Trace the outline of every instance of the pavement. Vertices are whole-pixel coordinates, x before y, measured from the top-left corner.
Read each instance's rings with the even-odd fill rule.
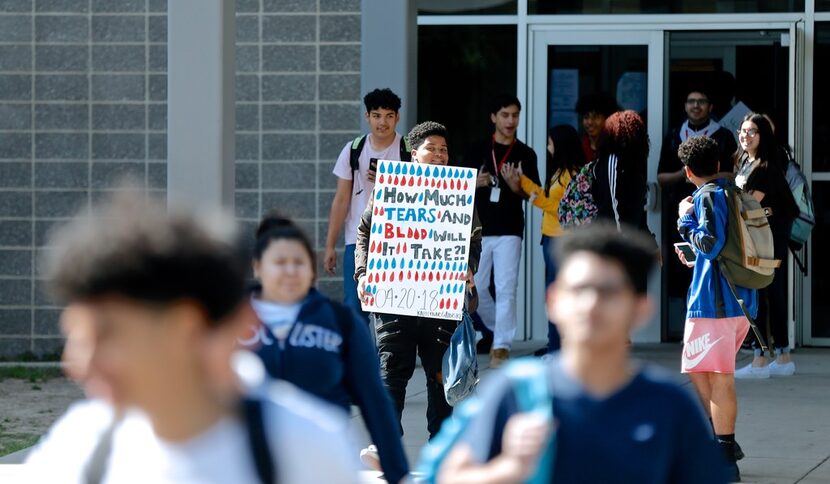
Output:
[[[790,377],[776,377],[766,380],[737,380],[737,388],[739,409],[736,436],[746,455],[739,465],[744,483],[770,484],[830,484],[830,349],[800,348],[792,354],[796,365],[796,374]],[[425,411],[426,407],[425,376],[419,367],[409,385],[403,419],[405,449],[412,466],[417,462],[420,450],[427,439]],[[681,346],[678,342],[659,344],[635,344],[632,350],[636,359],[658,365],[677,374],[678,382],[693,391],[690,381],[679,373]],[[521,342],[514,345],[513,356],[530,355],[544,344],[540,342]],[[360,443],[365,446],[370,442],[359,415],[355,414],[352,421]],[[490,373],[488,356],[479,356],[482,380],[486,379]],[[753,355],[740,353],[738,357],[738,367],[748,364]],[[378,474],[367,473],[364,483],[385,482],[371,477]]]
[[[739,410],[736,436],[747,456],[739,464],[744,482],[762,484],[830,484],[830,349],[800,348],[792,354],[798,370],[794,376],[761,380],[737,380]],[[409,385],[403,419],[405,450],[413,468],[427,439],[425,412],[426,408],[425,376],[419,367]],[[680,343],[661,344],[634,344],[633,351],[635,358],[661,366],[672,372],[677,372],[679,383],[691,389],[689,380],[679,373]],[[13,465],[25,459],[25,450],[0,459],[0,482],[11,482],[19,472],[19,466]],[[360,417],[356,411],[352,417],[353,428],[358,442],[362,447],[371,442]],[[520,342],[514,347],[513,356],[529,355],[542,346],[542,342]],[[491,372],[487,356],[480,356],[481,379],[486,379]],[[368,471],[362,476],[365,483],[381,483],[377,473]],[[750,362],[751,353],[738,355],[738,368]]]

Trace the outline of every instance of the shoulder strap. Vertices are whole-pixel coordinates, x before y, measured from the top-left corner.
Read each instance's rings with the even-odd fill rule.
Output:
[[[101,436],[93,450],[92,454],[83,471],[84,474],[85,484],[99,484],[107,473],[109,458],[112,452],[113,438],[115,430],[120,422],[120,416],[116,413],[112,421]]]
[[[358,171],[359,167],[359,158],[364,146],[366,141],[367,135],[362,135],[355,138],[352,143],[350,151],[350,166],[353,172]]]
[[[737,290],[729,275],[726,267],[722,267],[721,272],[726,280],[733,296],[735,298],[748,321],[761,348],[766,354],[769,354],[769,350],[761,333],[753,318],[751,317],[743,299],[739,297]],[[716,287],[720,285],[717,283]]]
[[[400,160],[408,162],[411,161],[411,147],[409,142],[406,136],[401,136],[400,145]]]
[[[617,230],[621,231],[620,216],[618,206],[618,201],[616,197],[617,183],[617,166],[618,160],[615,155],[610,155],[608,162],[608,176],[612,209],[614,214]]]
[[[266,428],[263,416],[263,406],[261,400],[249,398],[242,399],[242,414],[247,432],[249,445],[255,465],[257,476],[262,484],[271,484],[276,483],[277,472],[275,463],[266,434]]]

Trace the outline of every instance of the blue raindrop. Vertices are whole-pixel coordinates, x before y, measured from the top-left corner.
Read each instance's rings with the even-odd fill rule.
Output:
[[[420,270],[422,266],[422,261],[419,260],[417,263],[417,269]]]
[[[400,267],[402,270],[405,266],[405,259],[402,257],[400,260]]]
[[[473,202],[473,196],[471,195],[469,196],[468,197],[467,203],[469,204],[472,204]]]
[[[411,269],[413,268],[414,262],[414,261],[410,259],[408,267]]]
[[[396,269],[396,261],[393,259],[392,258],[391,265],[392,269]]]
[[[401,165],[399,164],[398,163],[395,167],[394,174],[399,175],[401,174]]]
[[[423,174],[423,170],[421,166],[418,166],[417,169],[416,174],[417,176],[421,176]]]
[[[383,174],[387,173],[386,172],[386,163],[381,163],[379,168],[379,172]]]
[[[441,171],[441,175],[439,175],[443,178],[446,177],[446,168],[442,168]]]
[[[369,270],[373,270],[374,269],[374,265],[375,261],[374,259],[369,262],[368,267]]]
[[[383,268],[386,270],[390,269],[389,268],[389,262],[390,261],[386,260],[385,259]]]
[[[439,270],[443,270],[444,262],[442,261],[440,261],[438,267]]]
[[[431,239],[433,238],[433,229],[430,229],[428,234],[428,238]]]
[[[432,263],[431,270],[435,270],[436,268],[436,263],[437,265],[436,261],[433,261]]]
[[[409,173],[410,175],[414,175],[416,171],[416,170],[414,165],[410,165],[409,169]]]
[[[467,173],[466,178],[470,179],[473,178],[473,174],[472,170],[468,170]]]
[[[452,269],[450,269],[454,272],[457,271],[458,262],[454,262],[452,266]]]
[[[378,194],[377,192],[375,199],[376,197],[376,200],[380,200],[382,196],[382,191],[380,190],[378,190]]]
[[[431,170],[429,166],[428,165],[425,169],[425,176],[430,176]]]
[[[423,201],[423,194],[422,192],[419,196],[418,201],[421,202]]]

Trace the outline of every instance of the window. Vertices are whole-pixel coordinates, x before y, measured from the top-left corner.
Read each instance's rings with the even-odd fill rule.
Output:
[[[500,93],[515,93],[517,80],[517,27],[513,25],[454,25],[450,26],[420,26],[418,36],[418,121],[430,120],[439,122],[447,126],[450,136],[450,162],[455,164],[461,161],[465,152],[471,144],[489,135],[494,130],[489,118],[488,102],[491,98]]]
[[[660,14],[683,13],[753,13],[776,12],[804,12],[804,0],[528,0],[528,14]],[[827,3],[830,7],[830,0],[818,0],[818,3]]]

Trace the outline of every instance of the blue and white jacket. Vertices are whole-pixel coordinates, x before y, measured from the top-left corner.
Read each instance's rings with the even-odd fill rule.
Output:
[[[374,443],[378,449],[382,468],[389,482],[397,482],[409,473],[408,463],[402,446],[399,423],[391,398],[380,377],[379,360],[366,324],[351,309],[330,300],[313,287],[302,302],[298,315],[286,335],[281,339],[269,329],[266,321],[258,330],[259,337],[242,342],[256,351],[264,363],[269,376],[287,381],[308,392],[349,412],[349,407],[352,403],[358,406]]]
[[[724,187],[729,183],[726,179],[719,178],[697,188],[693,194],[694,211],[678,218],[678,230],[682,238],[692,246],[698,255],[693,270],[693,278],[688,292],[687,311],[687,318],[714,318],[739,317],[744,315],[737,301],[731,292],[727,281],[718,269],[716,260],[725,244],[728,231],[728,221],[729,211]],[[736,286],[738,294],[744,301],[753,319],[757,314],[758,300],[756,290]]]

